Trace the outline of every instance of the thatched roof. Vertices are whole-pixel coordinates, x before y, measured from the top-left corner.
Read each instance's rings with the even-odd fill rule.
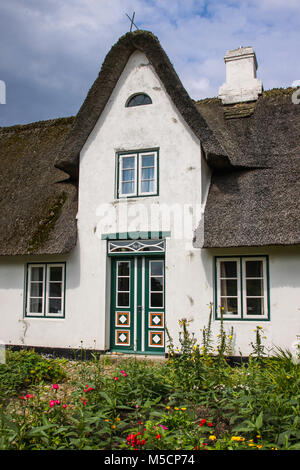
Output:
[[[299,172],[300,140],[300,105],[293,104],[291,98],[292,90],[272,90],[263,94],[256,103],[247,103],[225,106],[216,98],[194,102],[188,95],[156,37],[144,30],[124,35],[109,52],[96,79],[76,117],[65,118],[0,129],[0,255],[43,254],[57,254],[69,252],[76,244],[77,182],[79,167],[79,154],[103,110],[131,54],[136,50],[144,52],[180,113],[200,141],[207,161],[213,171],[204,217],[204,247],[254,246],[296,244],[300,243],[299,210],[300,183]]]
[[[96,124],[131,54],[136,50],[144,52],[163,84],[168,94],[187,123],[200,140],[208,159],[222,161],[227,165],[228,161],[226,154],[205,120],[197,110],[193,102],[184,88],[175,71],[168,57],[162,48],[158,40],[151,32],[141,30],[125,34],[120,38],[107,55],[97,78],[89,91],[87,96],[77,115],[72,128],[65,142],[63,149],[56,162],[56,166],[70,174],[74,178],[78,178],[78,168],[79,154],[85,142]]]
[[[54,162],[63,141],[70,129],[74,118],[65,118],[47,121],[43,121],[31,124],[0,128],[0,255],[47,254],[58,254],[68,252],[75,246],[76,239],[77,186],[66,181],[69,176],[54,167]]]
[[[292,102],[293,89],[274,89],[263,93],[256,103],[244,104],[224,107],[218,99],[205,100],[199,101],[196,105],[199,111],[204,117],[228,154],[233,165],[240,165],[246,168],[242,171],[214,171],[205,210],[204,223],[204,247],[261,246],[270,245],[300,244],[300,106]]]

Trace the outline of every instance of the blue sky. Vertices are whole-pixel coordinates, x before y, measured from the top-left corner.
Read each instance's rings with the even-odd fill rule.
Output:
[[[258,61],[258,78],[263,81],[264,89],[289,86],[300,78],[299,46],[300,42],[300,0],[96,0],[2,0],[0,4],[0,79],[6,83],[6,104],[0,104],[0,126],[5,126],[72,115],[76,114],[99,71],[105,56],[118,38],[129,30],[130,24],[125,14],[135,12],[135,22],[140,29],[150,30],[157,36],[189,94],[194,99],[217,96],[219,87],[225,80],[225,67],[223,59],[226,51],[241,46],[254,46]]]

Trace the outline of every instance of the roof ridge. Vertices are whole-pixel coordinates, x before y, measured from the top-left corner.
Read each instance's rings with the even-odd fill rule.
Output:
[[[67,124],[72,122],[75,118],[75,116],[70,116],[68,117],[63,117],[46,120],[37,121],[29,123],[23,124],[17,124],[10,126],[6,126],[0,127],[0,133],[12,132],[13,131],[24,129],[24,130],[29,129],[45,127],[50,127],[56,125],[60,123],[64,123]]]

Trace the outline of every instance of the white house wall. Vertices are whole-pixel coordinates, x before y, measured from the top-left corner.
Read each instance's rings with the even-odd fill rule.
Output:
[[[127,201],[116,199],[116,152],[159,148],[159,196],[132,198],[127,202],[131,212],[130,231],[149,231],[146,219],[136,217],[134,210],[141,207],[148,210],[155,204],[166,209],[171,205],[175,215],[185,213],[188,221],[194,216],[192,228],[183,234],[175,219],[163,216],[161,226],[150,229],[171,232],[166,241],[166,323],[172,337],[178,343],[178,321],[184,318],[191,319],[191,328],[201,342],[201,330],[207,323],[210,303],[214,301],[214,256],[260,254],[269,256],[270,280],[270,321],[242,321],[226,322],[224,327],[234,326],[235,354],[247,355],[251,351],[250,342],[254,340],[255,325],[263,325],[266,344],[270,347],[276,345],[286,348],[291,348],[299,331],[300,297],[299,248],[271,248],[219,250],[204,250],[193,245],[194,229],[199,234],[203,228],[201,218],[210,182],[210,171],[201,154],[199,141],[191,131],[169,98],[151,65],[142,53],[136,52],[131,57],[123,72],[107,105],[82,150],[80,158],[78,228],[78,242],[76,247],[69,255],[53,257],[0,257],[0,340],[6,344],[66,348],[92,348],[103,350],[109,349],[110,310],[110,260],[107,255],[107,241],[101,238],[103,234],[114,233],[116,226],[110,218],[111,211],[125,205]],[[24,318],[24,287],[26,262],[47,262],[66,261],[66,307],[64,319]],[[129,108],[124,107],[130,95],[139,92],[146,92],[151,98],[154,104]],[[217,339],[220,322],[213,320],[213,332]],[[128,232],[125,224],[117,227],[117,232]]]

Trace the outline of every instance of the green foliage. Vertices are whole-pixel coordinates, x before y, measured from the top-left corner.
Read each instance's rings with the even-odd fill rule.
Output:
[[[5,396],[18,393],[21,389],[40,382],[43,381],[51,381],[54,379],[61,381],[66,375],[62,367],[64,361],[62,360],[46,359],[32,350],[9,351],[9,349],[6,353],[6,364],[0,364],[0,402]]]
[[[205,329],[202,346],[197,344],[194,334],[189,331],[189,321],[182,320],[177,349],[169,335],[169,356],[166,362],[144,361],[135,357],[125,360],[104,359],[95,354],[93,360],[74,361],[78,378],[69,377],[71,393],[65,394],[66,381],[61,385],[68,362],[45,359],[32,351],[8,352],[6,365],[0,366],[0,383],[2,402],[0,406],[0,449],[25,450],[93,449],[182,450],[294,450],[300,448],[300,366],[289,351],[278,348],[273,357],[266,357],[262,348],[262,331],[255,329],[254,352],[247,364],[236,367],[229,366],[227,359],[230,349],[233,332],[228,336],[221,321],[217,349],[213,347],[210,319]],[[23,397],[12,397],[22,389]],[[59,385],[46,384],[50,380]]]

